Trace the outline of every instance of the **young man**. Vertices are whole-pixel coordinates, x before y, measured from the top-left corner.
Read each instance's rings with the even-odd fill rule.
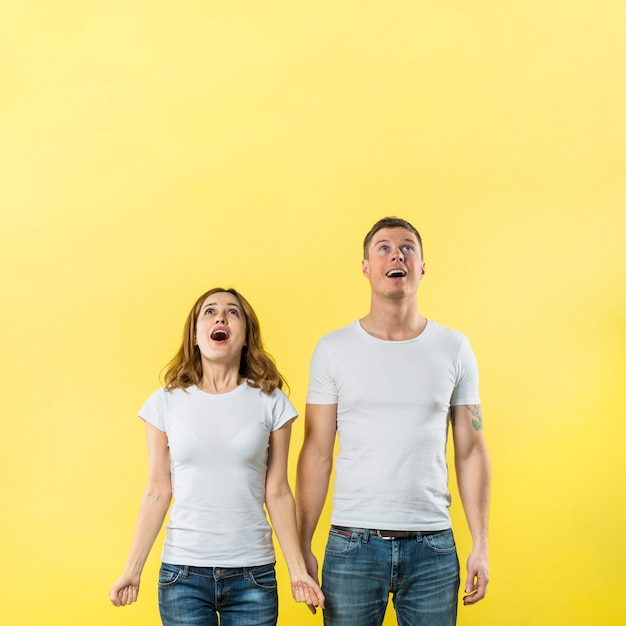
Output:
[[[425,272],[420,234],[409,222],[398,218],[384,218],[375,224],[365,238],[362,269],[371,286],[371,311],[361,319],[320,339],[311,362],[304,443],[299,457],[296,495],[301,542],[310,576],[318,577],[318,564],[311,550],[311,540],[327,496],[336,432],[339,438],[330,532],[322,572],[322,586],[326,599],[324,618],[325,626],[381,626],[391,592],[399,626],[448,626],[456,623],[460,571],[450,520],[446,446],[449,423],[452,429],[458,486],[474,546],[468,560],[464,604],[474,604],[485,596],[488,580],[488,517],[490,482],[490,463],[482,429],[476,360],[467,339],[459,332],[442,327],[418,313],[417,290]]]

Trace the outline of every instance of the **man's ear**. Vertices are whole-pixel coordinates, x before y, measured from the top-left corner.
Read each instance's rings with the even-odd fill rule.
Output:
[[[365,277],[369,278],[369,266],[368,261],[369,260],[366,259],[362,260],[362,272]]]

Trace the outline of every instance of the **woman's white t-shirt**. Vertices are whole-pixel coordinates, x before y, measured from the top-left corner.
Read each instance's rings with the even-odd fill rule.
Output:
[[[297,416],[297,412],[285,394],[277,388],[269,395],[244,383],[232,391],[222,394],[208,394],[195,386],[167,391],[162,388],[153,393],[139,412],[140,417],[167,435],[170,455],[174,501],[171,508],[162,557],[163,562],[172,564],[211,567],[243,567],[267,564],[275,561],[271,530],[264,511],[265,485],[270,434]]]

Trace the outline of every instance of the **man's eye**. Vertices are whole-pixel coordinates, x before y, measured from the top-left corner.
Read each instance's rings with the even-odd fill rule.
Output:
[[[413,252],[413,248],[412,247],[407,245],[403,247],[403,251],[406,252],[412,253]]]

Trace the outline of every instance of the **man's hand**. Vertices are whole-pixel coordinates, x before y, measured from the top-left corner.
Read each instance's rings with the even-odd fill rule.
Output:
[[[474,604],[481,600],[485,597],[489,580],[488,562],[487,551],[474,550],[468,558],[467,565],[467,571],[468,575],[465,587],[466,595],[462,598],[465,606]]]

